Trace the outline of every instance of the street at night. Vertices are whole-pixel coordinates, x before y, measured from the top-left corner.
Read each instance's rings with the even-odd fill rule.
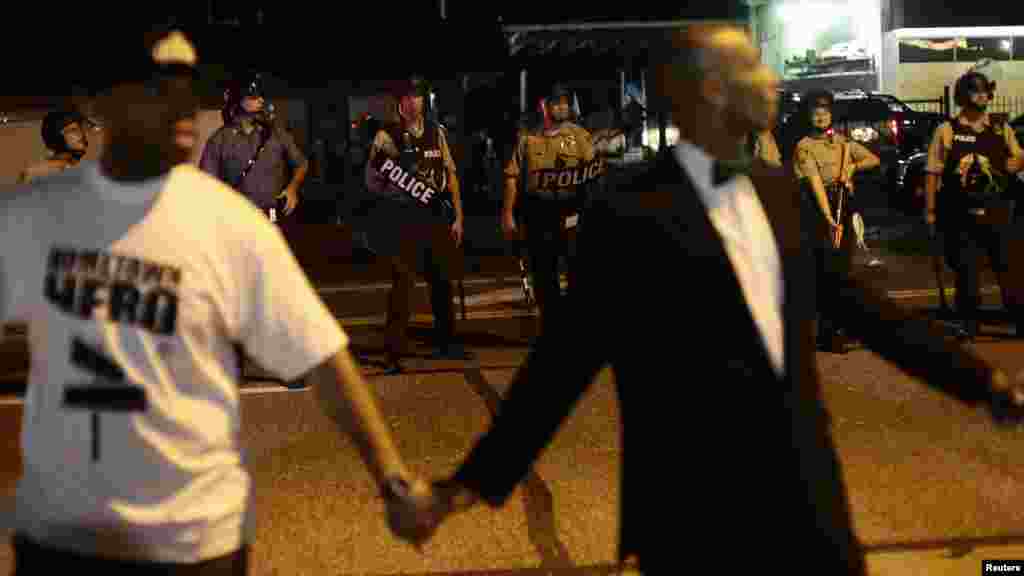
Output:
[[[391,536],[383,517],[383,503],[351,442],[343,438],[319,409],[313,390],[289,390],[249,369],[253,377],[243,384],[242,435],[254,481],[258,535],[254,548],[252,575],[347,574],[610,574],[618,528],[619,421],[611,371],[604,370],[532,472],[501,511],[481,507],[447,521],[421,553]],[[1024,485],[1024,432],[996,428],[985,408],[968,408],[910,378],[865,350],[842,355],[819,353],[824,395],[833,417],[834,437],[843,463],[856,529],[866,546],[873,574],[976,574],[981,559],[1024,557],[1024,514],[1014,500]],[[459,328],[477,358],[469,362],[428,360],[429,307],[425,287],[419,287],[413,336],[423,355],[408,362],[406,375],[383,376],[375,363],[382,359],[380,339],[388,283],[364,278],[357,283],[331,282],[338,270],[311,271],[321,293],[353,338],[352,349],[364,358],[364,368],[404,454],[416,471],[435,478],[451,472],[487,425],[535,330],[535,318],[523,303],[518,278],[511,275],[475,276],[466,280],[468,318]],[[892,296],[913,307],[935,307],[934,279],[920,269],[920,258],[890,256],[886,281]],[[13,392],[3,399],[0,478],[5,494],[12,496],[20,465],[17,433],[23,408]],[[979,353],[1013,373],[1024,368],[1021,346],[1004,325],[992,324],[978,338]],[[685,400],[687,356],[664,360],[663,380],[648,383]],[[758,475],[770,473],[771,459],[740,454],[750,462],[740,468],[756,491]],[[719,535],[743,555],[744,542],[759,538],[737,522],[735,531]],[[685,572],[700,550],[684,550],[687,537],[680,531],[679,574]],[[707,434],[758,434],[724,418],[720,428]],[[9,545],[0,546],[0,571],[9,570],[12,560]],[[985,302],[996,310],[999,295],[989,288]],[[701,463],[679,461],[680,473]]]

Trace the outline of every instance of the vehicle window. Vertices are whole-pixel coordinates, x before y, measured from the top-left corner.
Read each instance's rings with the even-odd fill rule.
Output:
[[[875,122],[887,120],[890,116],[892,111],[887,103],[879,100],[872,99],[870,100],[863,100],[846,102],[842,108],[837,105],[834,114],[838,120],[852,122]]]

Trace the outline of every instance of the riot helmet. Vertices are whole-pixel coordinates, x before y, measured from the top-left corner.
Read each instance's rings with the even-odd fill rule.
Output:
[[[255,117],[262,116],[269,117],[273,111],[273,107],[265,102],[266,94],[263,78],[260,74],[251,74],[229,82],[224,94],[225,104],[221,114],[226,125],[241,117]],[[244,107],[247,98],[256,98],[254,109],[248,110]]]
[[[554,82],[547,85],[545,90],[536,95],[539,97],[537,111],[540,115],[545,129],[550,129],[574,118],[573,109],[574,94],[567,84],[560,82]]]
[[[88,149],[88,143],[85,130],[86,124],[85,118],[78,111],[67,109],[50,111],[44,118],[41,128],[42,139],[47,148],[57,154],[69,153],[77,159],[82,157]],[[76,134],[66,134],[64,130],[73,125],[77,125],[79,129]]]
[[[987,107],[987,102],[979,103],[975,101],[974,96],[978,94],[987,94],[989,99],[993,97],[996,85],[995,81],[990,81],[986,75],[980,72],[974,71],[970,71],[959,78],[956,83],[954,89],[954,100],[958,107],[967,107],[975,109],[979,111],[984,111]]]

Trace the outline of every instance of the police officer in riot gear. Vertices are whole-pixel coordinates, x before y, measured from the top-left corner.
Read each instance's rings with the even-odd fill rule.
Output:
[[[441,125],[427,118],[426,110],[430,96],[429,84],[422,78],[414,77],[395,86],[394,95],[398,101],[399,122],[383,125],[375,134],[366,168],[366,183],[373,201],[368,214],[366,234],[372,251],[390,260],[393,280],[387,315],[387,366],[389,374],[402,372],[401,358],[409,353],[406,334],[411,314],[411,294],[416,273],[424,275],[430,287],[436,345],[435,358],[466,359],[471,357],[455,339],[455,315],[452,296],[452,278],[461,261],[458,249],[463,236],[463,214],[456,168],[448,147],[446,131]]]
[[[221,114],[225,124],[208,139],[200,163],[200,168],[234,187],[266,213],[271,220],[276,222],[280,216],[287,216],[295,210],[299,201],[299,192],[308,170],[308,160],[296,144],[293,137],[274,123],[273,108],[266,103],[263,81],[259,75],[254,75],[241,82],[232,82],[225,92],[225,104]]]
[[[945,257],[956,273],[956,308],[963,322],[963,336],[971,340],[977,336],[980,266],[983,253],[988,254],[1003,290],[1004,304],[1016,301],[1007,297],[1006,277],[1010,266],[1006,237],[1011,219],[1011,202],[1005,195],[1010,177],[1019,172],[1024,164],[1024,155],[1012,129],[989,116],[987,109],[996,85],[983,74],[971,71],[959,78],[954,89],[955,103],[961,108],[959,114],[936,129],[929,149],[928,172],[926,178],[926,221],[933,230],[937,224],[945,236]],[[1024,316],[1020,305],[1009,305],[1010,312],[1020,326]]]
[[[848,273],[852,266],[855,239],[849,202],[853,191],[853,175],[857,172],[871,169],[879,165],[879,158],[863,146],[834,131],[832,112],[834,97],[829,91],[811,91],[803,97],[804,111],[811,133],[797,142],[794,157],[794,172],[801,181],[803,194],[802,200],[808,214],[808,222],[818,222],[820,243],[815,246],[820,259],[835,258],[840,269]],[[846,351],[848,341],[833,323],[833,295],[821,294],[818,338],[823,348],[838,352]]]
[[[265,100],[265,90],[261,76],[255,73],[241,81],[230,81],[224,93],[224,106],[221,111],[224,125],[212,134],[205,144],[199,164],[202,170],[231,186],[253,203],[273,222],[278,223],[281,217],[291,214],[296,208],[299,198],[298,191],[307,175],[308,161],[290,134],[276,125],[272,107]],[[288,388],[302,388],[307,385],[305,381],[283,382]]]
[[[44,143],[52,155],[49,159],[28,167],[19,175],[18,183],[26,183],[43,176],[58,172],[77,165],[85,155],[89,145],[86,131],[87,122],[81,114],[74,110],[64,109],[52,111],[45,116],[41,128],[41,135]]]
[[[559,257],[567,258],[570,290],[574,283],[572,259],[569,252],[566,219],[577,214],[581,226],[584,218],[580,213],[587,186],[605,171],[604,160],[595,154],[590,132],[571,121],[570,106],[571,91],[564,84],[555,84],[544,100],[545,125],[537,130],[521,132],[512,154],[505,167],[504,199],[501,220],[507,239],[518,239],[517,215],[521,218],[534,282],[534,293],[540,311],[542,332],[547,331],[558,312],[562,296],[559,275]]]

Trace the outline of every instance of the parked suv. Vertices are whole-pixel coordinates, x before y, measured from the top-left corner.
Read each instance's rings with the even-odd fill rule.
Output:
[[[918,149],[927,148],[931,133],[944,118],[941,114],[915,111],[894,96],[856,90],[836,93],[833,115],[835,129],[867,147],[882,160],[882,174],[887,174],[897,158]],[[793,92],[780,92],[781,98],[779,126],[780,142],[791,149],[807,129],[805,120],[799,117],[800,95]]]

